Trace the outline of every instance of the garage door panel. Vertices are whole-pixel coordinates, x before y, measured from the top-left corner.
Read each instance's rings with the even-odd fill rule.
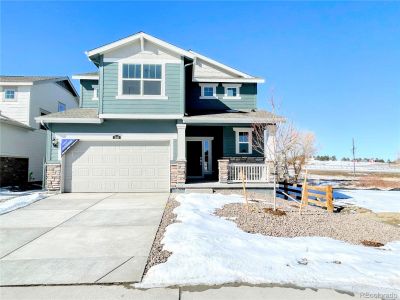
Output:
[[[165,191],[169,191],[169,146],[167,142],[90,142],[80,141],[66,154],[64,167],[65,169],[65,191],[76,192],[144,192]]]

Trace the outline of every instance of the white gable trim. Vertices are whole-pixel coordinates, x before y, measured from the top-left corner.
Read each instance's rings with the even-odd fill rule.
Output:
[[[216,61],[200,54],[190,50],[191,53],[195,55],[198,59],[202,60],[210,64],[218,67],[222,69],[237,75],[246,78],[254,78],[254,77],[248,74],[242,72],[223,64]]]
[[[193,59],[194,55],[188,51],[185,50],[163,41],[159,39],[142,32],[138,33],[130,36],[117,41],[89,51],[86,51],[85,54],[89,57],[98,54],[104,53],[127,44],[133,42],[137,40],[143,41],[143,39],[147,40],[153,43],[171,51],[180,54],[181,56],[185,56]]]

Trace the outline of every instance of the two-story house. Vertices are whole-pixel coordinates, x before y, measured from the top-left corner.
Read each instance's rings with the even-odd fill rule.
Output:
[[[191,180],[213,180],[225,183],[237,180],[229,167],[238,162],[253,163],[259,161],[264,166],[264,154],[252,148],[252,124],[257,123],[269,124],[273,128],[277,118],[269,112],[257,110],[257,85],[265,80],[239,71],[192,51],[182,49],[145,33],[140,32],[131,36],[86,52],[87,57],[95,64],[99,71],[72,76],[81,82],[80,108],[36,118],[38,122],[45,122],[49,128],[47,158],[47,189],[71,192],[142,192],[168,191],[174,187],[183,187]],[[265,172],[253,167],[253,178],[262,176],[265,181]],[[274,140],[272,129],[266,136],[269,145]]]
[[[43,177],[43,163],[45,158],[46,140],[46,125],[35,122],[35,117],[46,115],[55,112],[67,110],[78,106],[78,95],[71,83],[67,77],[31,76],[0,76],[0,186],[19,185],[26,183],[28,181],[42,181]]]

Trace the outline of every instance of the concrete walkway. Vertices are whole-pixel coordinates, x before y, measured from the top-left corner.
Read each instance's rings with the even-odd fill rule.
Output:
[[[247,299],[256,300],[295,299],[312,300],[321,299],[325,300],[336,299],[359,299],[360,295],[353,296],[346,294],[339,293],[333,290],[321,290],[301,289],[277,287],[252,287],[248,286],[230,287],[204,287],[174,288],[141,290],[135,289],[128,285],[93,285],[89,286],[48,286],[26,287],[4,287],[0,289],[0,295],[2,300],[43,300],[47,299],[64,300],[75,299],[73,300],[88,299],[104,300],[121,299],[147,300],[152,299],[175,300],[207,300],[211,299],[216,300],[240,300]]]
[[[80,193],[78,194],[60,194],[44,199],[26,207],[0,216],[0,285],[74,284],[91,283],[136,282],[141,280],[145,265],[168,198],[168,194],[151,193],[145,194]]]

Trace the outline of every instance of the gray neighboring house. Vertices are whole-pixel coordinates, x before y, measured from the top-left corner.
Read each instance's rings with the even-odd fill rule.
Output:
[[[212,182],[223,185],[240,182],[239,170],[245,170],[249,182],[265,182],[269,180],[268,157],[272,157],[271,147],[265,147],[264,153],[257,152],[253,147],[252,123],[268,124],[265,134],[266,146],[274,143],[276,117],[269,112],[257,110],[257,86],[265,80],[232,68],[195,52],[182,49],[145,33],[140,32],[133,35],[86,52],[87,57],[91,60],[98,71],[72,76],[80,82],[80,94],[79,108],[35,118],[39,122],[43,122],[49,127],[46,153],[47,189],[68,192],[166,192],[173,188],[183,188],[192,182]]]
[[[0,186],[19,185],[26,183],[28,181],[42,181],[43,177],[43,164],[45,156],[46,142],[46,128],[41,124],[36,122],[34,118],[56,112],[77,107],[79,102],[78,95],[68,77],[62,76],[6,76],[0,75]]]

